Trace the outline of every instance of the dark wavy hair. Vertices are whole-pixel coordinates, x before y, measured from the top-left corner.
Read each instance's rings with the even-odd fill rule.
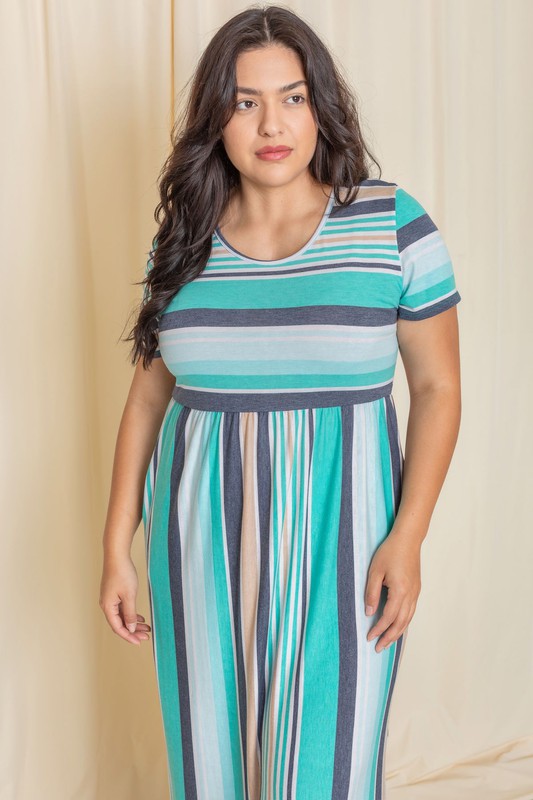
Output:
[[[333,185],[336,204],[346,205],[356,198],[359,182],[369,177],[368,158],[381,168],[363,140],[357,110],[356,97],[328,49],[308,24],[292,11],[280,6],[251,6],[229,19],[214,35],[199,59],[186,105],[171,129],[171,151],[158,176],[159,202],[154,212],[159,228],[153,239],[144,279],[139,282],[144,288],[136,323],[125,341],[133,341],[130,363],[135,364],[142,356],[144,369],[149,367],[158,343],[158,327],[161,314],[182,286],[197,277],[203,270],[210,256],[213,232],[225,210],[232,190],[240,184],[240,175],[227,156],[221,137],[222,130],[232,117],[236,104],[236,61],[240,53],[276,44],[292,49],[299,56],[309,88],[309,101],[318,126],[317,146],[309,166],[310,174],[320,183]],[[342,187],[348,187],[348,192],[342,199],[340,195]]]

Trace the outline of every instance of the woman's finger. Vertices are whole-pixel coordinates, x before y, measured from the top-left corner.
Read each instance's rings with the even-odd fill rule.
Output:
[[[111,603],[109,606],[103,605],[103,611],[105,616],[114,633],[115,633],[127,641],[138,645],[141,643],[138,635],[130,633],[126,627],[123,619],[119,610],[120,601]]]
[[[365,594],[365,613],[368,615],[372,615],[378,606],[384,578],[385,577],[384,573],[381,573],[376,569],[370,571],[367,580],[367,584]]]
[[[397,594],[389,590],[388,597],[384,607],[382,615],[377,623],[370,630],[367,636],[367,640],[370,641],[375,637],[379,635],[389,627],[393,623],[396,618],[404,600],[403,595]]]
[[[408,603],[406,602],[402,607],[396,618],[377,643],[376,648],[376,652],[379,652],[387,647],[399,638],[409,623],[411,618],[411,616]]]
[[[124,624],[131,633],[135,633],[137,622],[137,614],[135,608],[135,594],[133,592],[124,594],[121,600],[122,606],[122,615],[124,620]]]

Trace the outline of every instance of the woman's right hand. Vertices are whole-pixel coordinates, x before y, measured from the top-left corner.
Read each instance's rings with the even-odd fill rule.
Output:
[[[141,615],[136,613],[135,607],[138,584],[138,578],[136,568],[130,556],[105,558],[100,588],[99,604],[112,630],[122,638],[131,643],[140,645],[141,640],[149,639],[150,626],[145,623],[145,618]],[[132,626],[132,632],[125,626]]]

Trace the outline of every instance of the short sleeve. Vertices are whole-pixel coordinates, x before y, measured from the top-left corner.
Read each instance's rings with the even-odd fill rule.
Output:
[[[440,232],[428,214],[416,199],[399,186],[396,191],[396,234],[402,272],[402,290],[398,307],[398,317],[409,320],[422,320],[446,310],[460,302],[461,298],[456,286],[454,271],[449,252]]]
[[[153,258],[155,250],[156,244],[157,239],[154,239],[152,243],[152,248],[150,251],[145,270],[145,275],[146,277],[153,266]],[[145,283],[143,294],[143,305],[147,303],[151,296],[148,285]],[[158,345],[154,353],[154,358],[161,357],[161,353]]]

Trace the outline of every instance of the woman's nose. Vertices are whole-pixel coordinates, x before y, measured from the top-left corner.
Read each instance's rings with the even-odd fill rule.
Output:
[[[279,133],[282,129],[281,113],[275,104],[271,105],[266,104],[262,110],[259,128],[260,133],[271,135]]]

